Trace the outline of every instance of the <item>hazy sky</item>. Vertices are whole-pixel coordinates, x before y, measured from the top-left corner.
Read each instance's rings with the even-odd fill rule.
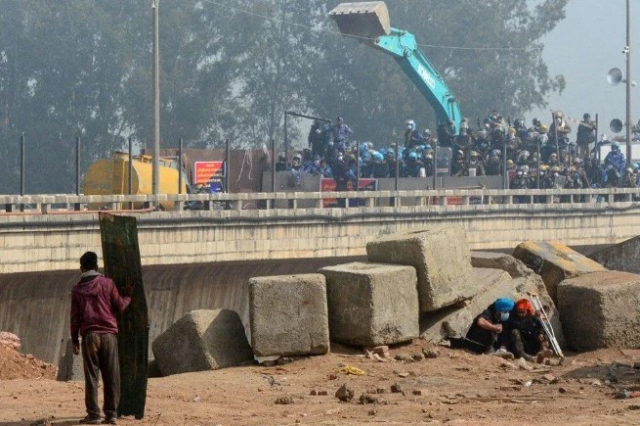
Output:
[[[571,116],[581,120],[583,113],[588,112],[595,118],[595,113],[599,114],[600,132],[612,136],[609,126],[610,119],[617,118],[625,122],[625,86],[623,82],[614,88],[606,82],[606,73],[615,66],[625,72],[626,62],[622,50],[626,42],[626,0],[570,0],[566,10],[566,18],[544,39],[545,49],[542,55],[549,67],[550,75],[564,74],[567,85],[562,95],[552,95],[549,99],[549,109],[542,111],[537,110],[526,115],[528,124],[533,117],[540,117],[545,124],[551,121],[550,109],[558,109]],[[631,11],[632,81],[640,81],[640,18],[640,2],[631,0]],[[632,122],[637,122],[640,117],[640,86],[632,89]]]

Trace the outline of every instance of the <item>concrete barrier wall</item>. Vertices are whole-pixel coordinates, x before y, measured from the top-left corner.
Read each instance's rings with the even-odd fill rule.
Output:
[[[364,259],[360,258],[341,259],[308,259],[287,261],[231,262],[201,264],[143,267],[143,277],[150,317],[150,342],[177,320],[193,309],[229,308],[239,313],[249,337],[249,319],[246,283],[250,277],[315,272],[321,267]],[[0,274],[0,330],[13,332],[22,339],[22,351],[57,365],[64,351],[66,342],[69,337],[70,301],[71,289],[78,279],[79,271],[55,271],[53,272],[9,274]]]
[[[640,224],[640,203],[617,203],[613,206],[608,204],[494,205],[449,206],[444,210],[435,206],[422,207],[282,210],[172,212],[138,214],[139,239],[143,265],[163,265],[252,260],[364,256],[366,242],[381,235],[437,224],[455,224],[465,228],[471,248],[475,250],[511,249],[524,240],[558,240],[570,246],[584,246],[614,244],[637,235]],[[86,250],[101,251],[97,214],[65,215],[7,215],[0,219],[0,273],[9,273],[76,269],[79,256]]]

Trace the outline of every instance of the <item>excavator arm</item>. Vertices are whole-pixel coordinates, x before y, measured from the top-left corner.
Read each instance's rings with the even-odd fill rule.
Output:
[[[461,112],[455,96],[445,83],[442,77],[419,48],[414,35],[409,32],[391,27],[387,7],[383,1],[372,1],[374,2],[342,3],[328,13],[337,24],[341,33],[346,36],[353,37],[385,52],[392,55],[401,68],[419,90],[434,110],[439,124],[449,120],[453,121],[457,134],[461,118]]]

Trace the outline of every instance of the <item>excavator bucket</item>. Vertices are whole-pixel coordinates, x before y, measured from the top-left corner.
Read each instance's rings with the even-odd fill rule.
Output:
[[[389,15],[387,7],[384,1],[372,1],[366,2],[342,3],[328,13],[336,22],[341,33],[346,36],[373,38],[390,34],[391,30]]]

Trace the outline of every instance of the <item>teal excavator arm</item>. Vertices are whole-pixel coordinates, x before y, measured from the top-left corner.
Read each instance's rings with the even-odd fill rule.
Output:
[[[419,90],[434,110],[439,124],[451,120],[454,124],[457,134],[462,116],[460,108],[453,93],[445,83],[442,77],[419,48],[414,35],[406,31],[390,27],[388,13],[385,2],[380,1],[373,2],[349,3],[342,3],[329,13],[336,22],[343,35],[357,38],[383,51],[392,55],[401,68]]]

